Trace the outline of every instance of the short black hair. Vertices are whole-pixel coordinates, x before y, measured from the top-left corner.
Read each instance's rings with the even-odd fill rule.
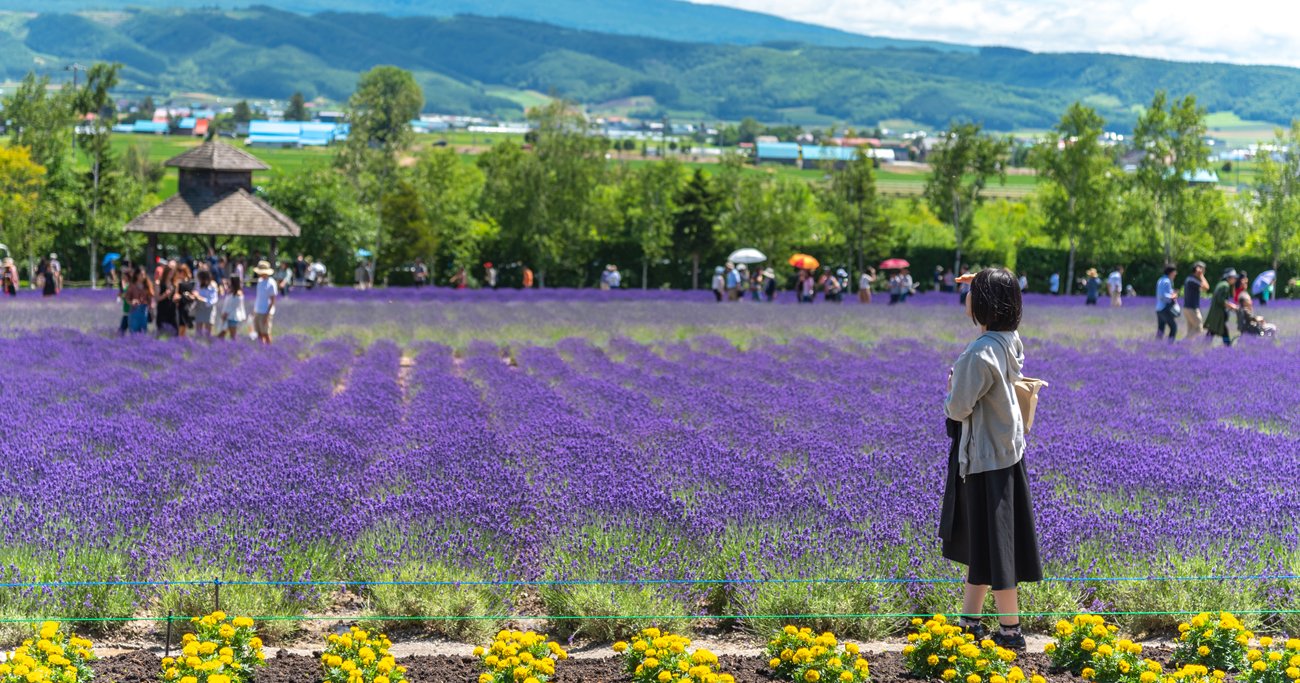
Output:
[[[989,331],[1016,331],[1021,321],[1022,313],[1022,297],[1017,276],[1006,268],[988,268],[977,273],[971,285],[969,295],[971,299],[971,310],[975,322],[986,327]]]
[[[1171,265],[1164,268],[1163,272],[1165,276],[1169,276],[1176,271],[1176,267]]]

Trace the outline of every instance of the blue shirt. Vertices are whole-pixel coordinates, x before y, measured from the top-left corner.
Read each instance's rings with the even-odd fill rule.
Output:
[[[739,286],[740,279],[737,271],[733,270],[727,272],[726,277],[726,286],[729,288],[735,288]]]
[[[1168,276],[1162,276],[1159,280],[1156,287],[1156,309],[1158,312],[1164,310],[1173,300],[1173,289],[1171,281]]]

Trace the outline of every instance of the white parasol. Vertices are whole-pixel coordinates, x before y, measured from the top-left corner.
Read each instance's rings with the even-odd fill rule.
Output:
[[[743,248],[732,253],[726,260],[738,264],[755,264],[764,262],[768,259],[763,253],[756,249],[752,248]]]

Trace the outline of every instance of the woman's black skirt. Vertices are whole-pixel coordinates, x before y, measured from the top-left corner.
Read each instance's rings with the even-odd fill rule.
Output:
[[[959,476],[958,459],[961,437],[961,423],[950,419],[946,421],[948,434],[951,438],[947,478],[940,524],[943,557],[967,566],[969,584],[991,586],[994,591],[1015,588],[1019,583],[1041,581],[1042,573],[1028,480],[1024,460],[1004,469],[968,475],[964,480]]]

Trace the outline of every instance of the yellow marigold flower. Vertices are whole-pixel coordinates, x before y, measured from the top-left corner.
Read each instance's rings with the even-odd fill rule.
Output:
[[[1044,647],[1044,651],[1049,654],[1054,653],[1057,648],[1056,643],[1052,642],[1048,642]]]
[[[957,673],[955,670],[950,668],[951,669],[946,669],[942,672],[941,677],[945,681],[951,681],[956,677]]]
[[[665,670],[660,672],[656,678],[659,683],[668,683],[673,679],[672,675],[669,671]]]
[[[1036,674],[1030,678],[1030,683],[1046,683],[1046,679],[1042,676]]]
[[[810,683],[814,683],[820,680],[820,674],[817,669],[808,669],[805,673],[803,677],[806,682]]]
[[[1139,679],[1140,683],[1156,683],[1157,679],[1157,674],[1150,671],[1144,671],[1140,674]]]
[[[936,654],[931,654],[927,659],[927,664],[931,666],[937,666],[939,663],[939,658]]]
[[[1283,654],[1280,652],[1270,652],[1268,656],[1269,661],[1274,662],[1280,662],[1283,658]]]
[[[981,679],[979,675],[975,674],[971,674],[966,677],[966,683],[981,683]]]
[[[841,683],[852,683],[854,679],[853,673],[849,671],[845,671],[840,673],[839,679]]]
[[[1300,667],[1292,666],[1287,668],[1285,672],[1289,679],[1295,680],[1300,679]]]
[[[1263,661],[1257,661],[1252,664],[1252,668],[1254,671],[1261,672],[1265,671],[1267,668],[1267,663]]]
[[[1203,657],[1208,656],[1210,652],[1210,647],[1203,645],[1198,647],[1197,651],[1199,655]]]
[[[781,666],[782,660],[778,657],[773,657],[769,662],[769,668],[776,669]]]
[[[1081,675],[1084,680],[1091,680],[1095,678],[1096,673],[1094,668],[1087,667],[1082,670]]]
[[[1114,651],[1112,647],[1108,644],[1102,644],[1098,646],[1096,651],[1098,655],[1105,656],[1110,656]]]
[[[1085,638],[1080,644],[1080,648],[1085,651],[1090,652],[1096,649],[1096,643],[1090,638]]]

